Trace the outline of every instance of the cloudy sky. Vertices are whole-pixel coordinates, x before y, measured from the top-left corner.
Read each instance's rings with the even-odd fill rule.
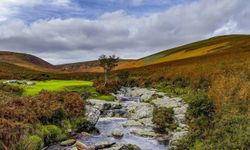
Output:
[[[123,58],[139,58],[162,50],[214,36],[228,34],[250,34],[250,0],[0,0],[0,51],[10,51],[28,53],[38,56],[54,64],[59,64],[97,59],[102,54],[115,54]]]

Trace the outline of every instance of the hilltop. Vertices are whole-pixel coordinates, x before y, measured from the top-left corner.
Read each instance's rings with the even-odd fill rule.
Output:
[[[55,69],[55,66],[54,66],[46,61],[40,58],[29,54],[19,53],[4,51],[0,51],[0,62],[3,62],[26,68],[34,70],[45,71],[50,71]]]
[[[133,68],[138,68],[151,65],[181,60],[194,58],[198,57],[214,55],[214,56],[223,54],[228,53],[234,53],[237,55],[238,52],[248,51],[248,47],[250,46],[250,35],[227,35],[225,36],[220,36],[200,41],[174,48],[162,51],[158,53],[136,60],[122,60],[115,69],[116,70],[128,69]],[[81,72],[99,72],[103,70],[98,66],[98,61],[88,61],[90,62],[85,62],[61,65],[58,67],[64,69],[62,70]]]
[[[175,62],[181,63],[185,61],[191,61],[194,59],[198,60],[204,57],[209,57],[219,59],[223,55],[228,54],[235,55],[239,55],[244,52],[249,52],[250,42],[250,35],[227,35],[225,36],[219,36],[185,45],[178,47],[162,51],[158,53],[142,58],[136,60],[132,60],[122,59],[119,63],[115,70],[131,69],[141,68],[153,65],[166,65]],[[96,73],[104,71],[99,67],[98,60],[58,65],[53,65],[49,63],[42,59],[32,55],[19,53],[9,52],[3,51],[5,52],[0,52],[0,62],[5,63],[9,65],[14,65],[11,70],[15,68],[16,66],[20,67],[25,68],[23,72],[28,69],[29,70],[47,72],[67,73],[86,72],[91,72]],[[0,69],[4,73],[4,70],[1,64]]]

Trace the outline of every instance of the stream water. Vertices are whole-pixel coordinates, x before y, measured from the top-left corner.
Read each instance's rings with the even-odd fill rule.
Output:
[[[137,129],[144,129],[148,127],[123,127],[122,124],[126,122],[129,119],[125,118],[116,118],[110,117],[112,118],[101,117],[96,125],[96,126],[99,130],[101,134],[97,135],[93,135],[87,139],[78,139],[83,143],[84,143],[89,146],[101,141],[106,141],[119,143],[128,144],[134,144],[138,146],[143,150],[167,150],[168,144],[167,146],[167,142],[161,142],[157,140],[158,139],[144,137],[131,134],[130,131]],[[119,129],[123,131],[124,135],[122,138],[118,139],[109,136],[111,131],[115,130],[113,129]],[[130,103],[136,103],[137,99],[138,98],[129,98],[128,100],[123,102],[123,107],[120,111],[124,111],[124,107],[125,107]],[[119,110],[115,110],[113,111],[117,111]]]
[[[96,128],[99,129],[100,133],[101,134],[95,135],[94,134],[89,137],[81,137],[81,138],[77,140],[89,146],[93,146],[96,143],[106,141],[110,142],[114,142],[118,144],[132,144],[136,145],[142,149],[143,150],[167,150],[168,146],[167,142],[158,141],[156,138],[149,138],[136,135],[129,133],[133,130],[140,129],[144,129],[151,128],[142,126],[143,127],[123,127],[122,124],[129,120],[127,119],[129,118],[106,117],[105,116],[105,115],[100,118],[99,119],[96,125]],[[109,110],[109,111],[124,112],[126,107],[131,103],[138,103],[138,98],[134,97],[130,97],[123,101],[122,104],[123,107],[120,109]],[[124,134],[122,138],[118,139],[111,136],[110,137],[110,133],[114,130],[116,130],[119,129],[124,132],[122,133]],[[58,144],[48,148],[48,150],[69,150],[72,148],[70,147],[62,147]]]

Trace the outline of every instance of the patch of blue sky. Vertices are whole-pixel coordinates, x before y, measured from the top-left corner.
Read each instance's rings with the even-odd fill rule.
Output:
[[[48,5],[44,4],[35,6],[31,8],[19,8],[20,10],[16,18],[20,19],[28,23],[31,23],[37,20],[48,20],[58,18],[64,19],[71,18],[82,18],[95,19],[101,15],[108,12],[112,12],[122,10],[127,14],[137,16],[150,15],[148,14],[164,11],[173,6],[179,4],[188,3],[196,0],[142,0],[141,3],[136,5],[132,1],[134,0],[71,0],[71,4],[68,6],[64,6]]]

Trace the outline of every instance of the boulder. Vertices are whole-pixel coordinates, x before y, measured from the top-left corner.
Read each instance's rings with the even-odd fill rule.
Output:
[[[129,120],[122,124],[123,127],[134,127],[143,126],[143,124],[141,122],[133,120]]]
[[[152,117],[148,118],[144,118],[139,120],[139,122],[143,124],[144,126],[151,127],[155,127],[157,126],[153,123],[152,118]]]
[[[124,134],[122,130],[120,129],[116,129],[111,132],[111,136],[113,136],[115,138],[122,138]]]
[[[173,108],[174,112],[174,114],[178,115],[181,114],[185,114],[187,111],[188,106],[189,105],[185,104],[180,107]]]
[[[138,146],[131,144],[116,144],[112,146],[113,147],[102,149],[105,150],[141,150]]]
[[[71,150],[78,150],[77,147],[72,147]]]
[[[36,85],[36,83],[31,81],[29,81],[26,83],[29,87],[30,86]]]
[[[87,146],[84,144],[78,141],[77,141],[74,146],[79,150],[89,150]]]
[[[120,150],[141,150],[141,148],[136,145],[132,144],[127,144],[123,146]]]
[[[153,113],[153,106],[151,104],[145,103],[133,103],[129,104],[126,108],[126,116],[129,118],[133,119],[137,119],[148,118],[152,117]]]
[[[122,108],[122,104],[117,102],[109,102],[101,100],[93,99],[89,99],[88,101],[87,99],[87,104],[88,104],[100,110],[101,111],[115,109],[120,109]]]
[[[124,90],[123,91],[125,95],[125,96],[134,97],[140,96],[140,100],[143,101],[145,101],[151,98],[154,93],[155,95],[156,91],[154,90],[149,90],[145,88],[138,88],[134,87],[132,88],[127,88]]]
[[[159,135],[152,130],[146,129],[135,129],[137,130],[133,130],[129,133],[136,135],[144,137],[158,137]]]
[[[102,116],[107,117],[123,117],[125,113],[125,110],[123,109],[114,109],[112,110],[106,110],[102,112]]]
[[[166,97],[160,98],[158,98],[152,101],[153,105],[157,106],[155,107],[160,107],[173,108],[181,106],[181,103],[180,102],[165,96]]]
[[[186,135],[187,135],[188,131],[180,131],[179,132],[175,132],[171,133],[172,135],[172,137],[170,139],[169,145],[175,145],[176,142],[180,139]]]
[[[69,139],[64,141],[63,141],[59,144],[62,146],[70,146],[75,144],[76,142],[76,140],[74,139]]]
[[[100,149],[109,148],[116,144],[115,142],[103,141],[99,141],[101,142],[97,142],[94,146],[95,149]]]
[[[118,143],[114,145],[113,146],[108,148],[104,148],[103,150],[121,150],[121,148],[126,144],[119,143],[118,145]]]
[[[100,115],[100,111],[97,109],[90,106],[86,106],[86,111],[85,115],[88,122],[90,126],[95,126],[99,119]]]

